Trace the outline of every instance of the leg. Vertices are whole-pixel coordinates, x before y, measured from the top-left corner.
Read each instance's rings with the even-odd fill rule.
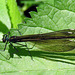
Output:
[[[8,41],[7,41],[5,45],[4,51],[5,51]]]
[[[20,52],[16,49],[15,45],[14,47],[13,44],[10,42],[9,42],[12,47],[13,45],[14,49],[18,52]],[[21,58],[20,55],[19,57]]]
[[[27,45],[20,44],[16,42],[15,44],[16,44],[27,47]],[[32,48],[30,48],[28,49],[33,49],[33,47],[36,45],[34,44]]]
[[[25,43],[26,45],[19,44],[19,45],[25,46],[27,49],[28,50],[29,54],[31,56],[31,59],[33,60],[31,53],[30,53],[29,48],[27,46],[26,42]],[[17,29],[18,32],[19,32],[20,35],[22,35],[21,32]],[[18,43],[17,43],[18,44]]]
[[[24,46],[28,49],[29,55],[30,55],[32,60],[33,60],[33,59],[30,52],[28,47],[26,46],[28,45],[24,45],[22,44],[16,43],[16,44]]]
[[[27,47],[26,45],[20,44],[16,42],[15,44],[16,44]]]
[[[13,46],[15,50],[18,52],[18,51],[15,46],[14,46],[11,44],[13,43],[9,42],[11,46]]]
[[[22,35],[20,31],[17,29],[17,31],[18,31],[20,35]]]
[[[20,31],[17,29],[17,31],[18,31],[20,35],[22,35]],[[32,48],[28,48],[31,49],[36,45],[34,44]],[[26,45],[25,46],[27,47],[26,41],[25,43]],[[21,43],[20,45],[22,45]],[[18,44],[18,43],[17,42],[17,44]]]
[[[11,57],[8,58],[4,56],[4,55],[0,53],[5,59],[9,60],[10,58]],[[7,40],[5,46],[4,51],[5,51],[8,41]]]

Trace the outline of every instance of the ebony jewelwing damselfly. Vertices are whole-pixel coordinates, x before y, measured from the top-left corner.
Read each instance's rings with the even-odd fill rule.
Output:
[[[9,33],[4,35],[3,34],[3,39],[2,39],[5,44],[6,41],[6,44],[4,50],[6,49],[6,46],[9,41],[10,45],[11,45],[17,50],[16,48],[15,48],[16,47],[11,44],[14,43],[18,44],[17,42],[36,42],[36,46],[41,49],[46,51],[55,52],[64,52],[72,50],[75,48],[75,40],[74,42],[75,34],[75,29],[64,29],[66,30],[62,30],[48,33],[41,34],[27,35],[17,36],[13,36],[9,37]],[[30,49],[26,46],[28,45],[22,45],[24,46],[29,50]],[[21,45],[23,44],[19,44],[20,45]]]

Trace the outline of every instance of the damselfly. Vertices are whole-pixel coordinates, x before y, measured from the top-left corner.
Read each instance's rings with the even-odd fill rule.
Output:
[[[36,46],[41,49],[46,51],[55,52],[64,52],[72,50],[75,48],[75,39],[74,41],[75,35],[75,29],[64,29],[66,30],[62,30],[48,33],[41,34],[27,35],[17,36],[13,36],[9,37],[9,33],[4,35],[3,34],[3,39],[2,39],[5,44],[6,41],[6,44],[4,50],[6,49],[6,46],[9,41],[10,44],[11,45],[17,50],[15,46],[12,45],[12,43],[14,43],[19,44],[16,42],[36,42],[35,46]],[[28,49],[27,45],[22,45],[25,46],[29,51],[29,47]],[[19,45],[21,45],[20,43]]]

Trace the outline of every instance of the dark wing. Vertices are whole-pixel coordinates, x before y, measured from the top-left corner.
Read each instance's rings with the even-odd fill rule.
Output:
[[[46,51],[53,52],[64,52],[72,50],[75,48],[75,41],[64,39],[59,39],[55,40],[46,40],[36,41],[35,47],[36,46],[41,49]]]
[[[10,37],[9,41],[10,40],[12,42],[28,42],[26,41],[32,42],[36,42],[36,46],[41,49],[46,51],[57,52],[64,52],[72,50],[75,48],[75,41],[71,40],[75,38],[75,29],[64,29],[66,30],[62,30],[48,33],[40,34],[29,35],[19,36],[14,36]]]
[[[14,41],[15,40],[15,42],[21,42],[34,41],[46,40],[51,39],[62,39],[67,38],[65,39],[70,38],[75,38],[75,29],[64,29],[66,30],[62,30],[48,33],[41,34],[27,35],[19,36],[15,36],[15,39],[13,35],[11,38],[10,36],[10,41]]]
[[[66,29],[64,30],[63,30],[52,32],[40,34],[29,35],[23,36],[24,38],[31,39],[39,39],[37,40],[42,39],[51,39],[54,38],[52,39],[56,38],[56,40],[59,36],[60,38],[63,37],[69,37],[73,36],[75,39],[75,29]]]

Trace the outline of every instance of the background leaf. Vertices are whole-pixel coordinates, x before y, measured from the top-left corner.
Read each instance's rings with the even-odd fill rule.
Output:
[[[9,16],[8,11],[6,4],[6,1],[5,0],[1,0],[0,3],[0,32],[6,33],[4,32],[6,32],[11,28],[11,24]],[[5,30],[4,31],[4,29],[5,29]]]
[[[7,0],[7,4],[9,11],[10,19],[11,17],[12,28],[17,28],[17,24],[21,23],[22,21],[21,15],[20,14],[18,10],[17,4],[16,4],[15,0]],[[16,12],[13,12],[14,11]]]
[[[9,48],[8,46],[5,52],[8,50],[9,53],[11,58],[9,59],[11,60],[1,59],[0,61],[0,65],[1,63],[0,68],[1,69],[0,72],[2,74],[27,74],[27,75],[29,74],[34,75],[32,74],[36,75],[40,74],[41,75],[50,75],[50,74],[54,75],[58,75],[62,73],[62,75],[65,74],[72,75],[70,74],[75,74],[75,50],[63,53],[56,53],[40,51],[37,47],[34,47],[34,48],[30,50],[32,57],[33,55],[33,60],[31,60],[31,56],[30,58],[28,51],[23,47],[21,47],[19,46],[14,44],[19,51],[18,54],[14,48],[13,50],[13,47],[8,44]],[[74,0],[69,6],[68,2],[73,0],[71,0],[67,1],[63,0],[61,2],[58,0],[56,0],[54,3],[54,5],[52,5],[48,3],[44,3],[44,4],[39,6],[38,8],[37,6],[37,12],[30,12],[32,18],[31,19],[29,18],[26,19],[26,23],[25,24],[21,24],[19,25],[19,29],[22,34],[23,35],[34,34],[50,32],[59,30],[73,28],[74,30],[75,26],[74,15],[75,15],[74,13],[74,9],[71,8],[73,7],[71,7],[74,2]],[[16,29],[12,29],[10,30],[11,32],[11,36],[14,35],[19,35],[19,34]],[[33,46],[30,42],[26,44],[29,46],[27,47]],[[0,43],[0,47],[4,47],[3,46],[2,43]],[[67,8],[63,8],[66,4]],[[62,5],[63,3],[63,7]],[[1,49],[3,48],[0,48]],[[20,58],[21,57],[23,58]]]

